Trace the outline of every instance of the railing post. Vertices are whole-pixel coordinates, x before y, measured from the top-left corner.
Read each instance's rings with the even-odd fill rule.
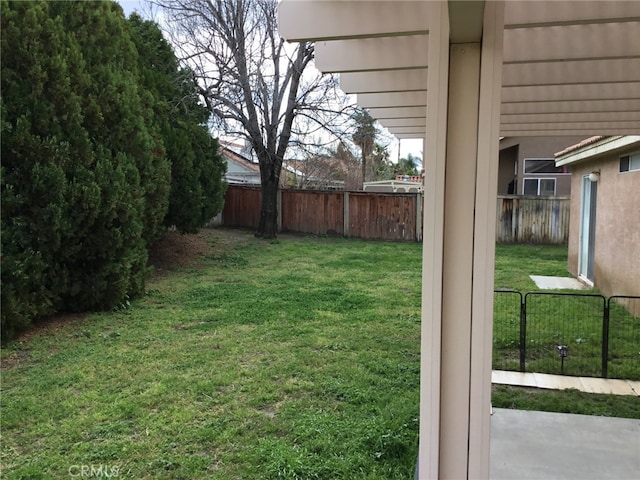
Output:
[[[520,355],[520,371],[525,373],[526,365],[526,361],[525,363],[526,355],[526,295],[523,297],[521,293],[520,294]]]
[[[610,313],[610,306],[611,298],[604,300],[603,324],[602,329],[602,370],[601,374],[602,378],[607,378],[608,374],[608,359],[609,335]]]

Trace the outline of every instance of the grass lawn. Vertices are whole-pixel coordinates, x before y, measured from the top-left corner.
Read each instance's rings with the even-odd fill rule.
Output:
[[[61,317],[36,328],[2,349],[1,452],[2,477],[9,479],[68,478],[83,466],[118,474],[119,478],[154,479],[412,479],[417,451],[418,420],[421,245],[320,238],[284,236],[272,243],[254,239],[250,232],[207,229],[197,236],[170,235],[155,257],[156,273],[148,285],[147,295],[127,308],[108,313]],[[581,396],[579,413],[638,415],[637,404],[606,396]],[[513,270],[495,277],[516,287],[526,283],[528,272]],[[515,393],[502,394],[502,407],[518,400],[518,408],[527,408]],[[532,252],[528,258],[563,256],[542,250]],[[498,269],[511,250],[498,247]],[[518,247],[521,255],[526,256],[527,247]],[[611,405],[603,409],[599,397]],[[555,269],[559,260],[548,259]],[[551,267],[540,274],[554,274]]]
[[[567,248],[562,246],[510,245],[497,245],[496,250],[495,289],[516,290],[526,295],[526,371],[581,376],[602,376],[603,317],[606,300],[597,290],[573,291],[540,291],[528,275],[569,276],[566,265]],[[611,301],[610,306],[610,316],[608,362],[608,378],[640,380],[640,319],[633,316],[617,302]],[[493,365],[495,369],[519,370],[520,306],[521,298],[516,292],[499,292],[494,295],[494,328]],[[568,345],[568,354],[563,364],[556,348],[560,345]]]

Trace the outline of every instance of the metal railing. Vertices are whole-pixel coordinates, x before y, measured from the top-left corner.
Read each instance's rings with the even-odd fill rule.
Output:
[[[640,380],[640,296],[613,296],[608,298],[597,294],[549,292],[533,292],[523,293],[513,290],[494,290],[493,368],[498,369],[585,376],[594,376]]]

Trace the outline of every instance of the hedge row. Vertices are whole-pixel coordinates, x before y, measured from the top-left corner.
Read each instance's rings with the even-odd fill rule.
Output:
[[[2,232],[2,337],[7,338],[36,319],[62,311],[81,311],[112,308],[143,291],[147,272],[148,249],[171,224],[186,232],[195,231],[222,208],[225,164],[205,126],[209,115],[195,98],[196,87],[188,72],[180,69],[173,53],[157,26],[135,15],[126,20],[119,5],[113,2],[6,2],[1,3],[1,36]]]

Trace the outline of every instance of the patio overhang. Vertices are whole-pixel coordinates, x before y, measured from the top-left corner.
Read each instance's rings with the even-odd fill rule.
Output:
[[[291,41],[316,41],[316,64],[321,71],[341,73],[341,86],[398,138],[426,138],[422,299],[421,380],[419,478],[489,478],[491,356],[495,207],[499,137],[503,136],[634,135],[640,131],[640,2],[558,1],[529,2],[457,1],[282,0],[279,6],[280,34]]]
[[[501,71],[500,134],[504,136],[597,135],[617,135],[634,134],[640,131],[640,6],[637,2],[620,1],[616,2],[587,1],[578,3],[569,1],[538,2],[510,1],[504,3],[504,49]],[[371,108],[409,105],[402,95],[386,96],[390,93],[426,91],[430,24],[435,19],[429,12],[429,1],[344,1],[283,0],[280,7],[281,32],[289,41],[316,40],[317,67],[324,72],[341,73],[341,86],[346,93],[368,94],[359,105]],[[451,43],[464,43],[480,36],[483,27],[473,20],[482,17],[484,2],[455,1],[449,3]]]

